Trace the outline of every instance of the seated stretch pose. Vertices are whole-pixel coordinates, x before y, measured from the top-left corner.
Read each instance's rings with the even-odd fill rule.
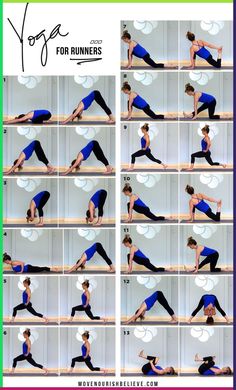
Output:
[[[23,353],[15,358],[13,360],[13,364],[11,373],[14,373],[16,367],[18,362],[21,361],[27,360],[27,362],[34,366],[43,370],[44,370],[46,376],[48,372],[48,370],[40,364],[36,363],[34,359],[32,358],[31,349],[31,344],[30,337],[31,333],[30,329],[26,329],[23,333],[23,337],[25,338],[25,341],[22,346]]]
[[[27,214],[26,219],[28,223],[31,222],[33,222],[35,217],[37,217],[36,209],[38,209],[39,217],[39,222],[34,225],[39,227],[44,225],[44,220],[43,216],[44,216],[43,208],[49,199],[50,197],[50,193],[47,191],[41,191],[33,197],[30,203],[29,208],[27,211]]]
[[[162,291],[157,291],[152,294],[152,295],[145,299],[135,313],[131,318],[124,322],[124,324],[128,324],[137,321],[137,319],[144,320],[145,318],[145,312],[150,310],[154,305],[157,301],[158,302],[162,305],[172,318],[169,322],[172,323],[177,323],[177,319],[172,308],[169,305]]]
[[[108,370],[97,367],[94,367],[91,362],[90,349],[90,344],[88,340],[89,338],[89,332],[87,331],[85,331],[82,336],[83,342],[84,342],[81,348],[82,354],[81,356],[76,357],[72,359],[71,366],[69,373],[72,373],[74,367],[76,362],[84,362],[88,368],[92,371],[101,371],[105,374],[108,372],[106,371]]]
[[[144,351],[142,350],[139,354],[138,356],[144,359],[149,361],[149,362],[142,366],[142,373],[145,375],[149,376],[166,375],[176,375],[176,373],[173,367],[169,367],[163,368],[157,365],[160,359],[157,357],[147,355],[147,356],[144,355]]]
[[[214,45],[202,40],[196,40],[195,38],[195,34],[191,32],[188,31],[186,35],[187,39],[193,44],[190,48],[190,69],[194,69],[195,68],[195,64],[196,56],[197,56],[205,60],[209,64],[216,68],[221,68],[222,46],[218,46]],[[218,56],[217,60],[214,60],[211,54],[206,48],[207,47],[217,50],[218,54]]]
[[[72,161],[70,167],[64,173],[65,176],[74,170],[74,168],[77,172],[80,168],[80,166],[82,162],[87,160],[93,151],[96,157],[96,158],[104,164],[106,168],[106,172],[104,173],[110,173],[112,172],[112,168],[109,164],[109,163],[104,154],[98,142],[99,141],[93,140],[88,143],[78,154],[76,159]]]
[[[84,311],[91,320],[98,320],[102,319],[105,323],[106,321],[106,319],[99,316],[94,316],[91,311],[90,301],[91,297],[91,293],[89,291],[89,282],[90,281],[86,280],[82,283],[82,287],[84,291],[81,297],[82,303],[83,304],[73,307],[72,306],[71,316],[68,322],[72,322],[76,311]]]
[[[44,122],[50,123],[49,119],[50,119],[52,115],[51,115],[50,111],[42,109],[38,110],[35,110],[31,111],[26,114],[21,114],[14,119],[3,122],[6,124],[10,124],[21,123],[30,121],[34,124],[41,124]]]
[[[103,189],[101,189],[94,193],[94,195],[90,198],[88,206],[88,209],[86,213],[86,222],[91,224],[96,217],[95,213],[95,209],[98,208],[98,219],[96,223],[93,223],[93,226],[100,226],[102,223],[103,213],[103,209],[107,196],[107,191]]]
[[[90,247],[84,251],[80,258],[76,263],[76,264],[69,269],[66,273],[70,273],[76,271],[80,268],[81,270],[85,269],[85,265],[87,261],[88,261],[93,257],[96,252],[103,258],[109,267],[108,273],[109,272],[115,272],[115,268],[110,259],[107,255],[101,243],[97,242]]]
[[[195,250],[195,267],[187,272],[190,272],[197,273],[199,269],[200,269],[206,265],[206,264],[210,264],[210,271],[213,272],[220,272],[222,268],[216,268],[216,265],[219,258],[219,253],[214,249],[212,249],[202,245],[198,245],[196,240],[195,240],[192,236],[188,238],[187,242],[187,246],[193,250]],[[204,256],[205,258],[199,265],[200,256]]]
[[[200,211],[206,215],[211,219],[214,221],[219,222],[220,220],[221,208],[222,204],[222,200],[217,200],[213,198],[208,197],[202,193],[194,194],[194,188],[188,185],[187,185],[185,189],[185,190],[191,197],[189,204],[190,214],[190,218],[187,222],[193,222],[195,219],[195,209],[199,210]],[[207,200],[210,202],[218,204],[217,205],[217,211],[215,215],[210,207],[210,206],[204,201]]]
[[[132,244],[132,240],[130,236],[126,234],[122,242],[124,246],[130,249],[130,253],[127,256],[128,267],[128,271],[125,273],[132,273],[132,269],[133,263],[134,262],[145,267],[150,270],[154,272],[162,272],[166,271],[165,268],[161,267],[157,267],[152,264],[151,263],[149,259],[141,252],[136,245]]]
[[[163,164],[159,159],[157,159],[152,155],[150,147],[150,138],[148,133],[149,129],[149,125],[146,123],[141,127],[141,131],[142,131],[144,135],[141,139],[141,149],[136,152],[132,154],[131,159],[131,165],[129,169],[130,171],[134,169],[134,166],[136,157],[140,157],[145,155],[150,160],[162,165],[164,169],[167,168],[167,165]]]
[[[217,103],[215,97],[209,94],[202,92],[195,91],[194,87],[189,84],[191,83],[187,83],[185,86],[185,94],[186,92],[188,96],[190,96],[194,98],[194,112],[190,113],[183,112],[184,117],[187,118],[194,120],[196,119],[199,113],[207,109],[208,109],[208,113],[209,119],[213,119],[217,120],[220,119],[220,115],[216,115],[215,113],[216,103]],[[203,103],[198,109],[197,107],[199,102]]]
[[[222,164],[218,162],[213,162],[213,161],[211,157],[211,153],[210,149],[211,145],[211,141],[209,135],[208,135],[210,130],[209,127],[209,125],[205,125],[201,130],[204,137],[203,138],[201,142],[201,146],[202,150],[191,155],[191,166],[186,170],[190,171],[193,170],[195,161],[195,158],[205,158],[209,165],[210,164],[212,166],[221,166],[224,168],[226,168],[226,164]]]
[[[128,82],[124,82],[122,88],[121,87],[122,92],[129,96],[128,99],[128,116],[124,119],[129,120],[132,118],[132,113],[133,107],[134,107],[141,110],[147,115],[153,119],[163,119],[172,118],[173,116],[174,115],[165,116],[162,114],[156,114],[150,109],[150,105],[139,95],[134,91],[131,90],[131,87]]]
[[[6,253],[4,253],[3,256],[3,262],[11,266],[13,271],[17,273],[31,273],[50,272],[58,272],[58,271],[57,267],[46,267],[34,266],[30,264],[25,264],[24,262],[20,261],[15,261],[11,260],[11,256],[10,256]]]
[[[94,101],[103,109],[109,118],[110,119],[106,122],[109,123],[113,123],[115,122],[114,118],[110,109],[106,104],[101,94],[98,90],[94,90],[88,95],[80,101],[78,105],[71,115],[65,120],[61,123],[63,125],[68,124],[66,123],[73,121],[76,117],[78,120],[82,119],[82,112],[88,109]]]
[[[210,356],[201,358],[197,353],[195,356],[195,362],[201,362],[203,363],[199,366],[198,371],[200,375],[204,375],[208,376],[215,375],[232,375],[232,371],[230,367],[223,367],[221,370],[219,367],[215,366],[215,360],[214,362],[215,356]]]
[[[211,325],[215,324],[214,323],[213,315],[217,314],[216,313],[215,310],[216,308],[225,319],[228,324],[230,324],[230,321],[223,309],[221,307],[216,296],[212,294],[206,294],[201,297],[201,298],[197,307],[192,313],[190,319],[189,317],[188,323],[190,324],[192,320],[201,309],[203,306],[204,308],[204,313],[207,317],[206,324]]]
[[[122,191],[124,195],[129,197],[130,199],[130,203],[129,201],[127,205],[128,213],[128,219],[123,222],[127,222],[126,223],[132,222],[133,216],[132,217],[133,210],[139,213],[144,215],[148,218],[155,221],[162,221],[167,219],[163,216],[157,216],[152,213],[149,208],[139,197],[138,195],[132,193],[132,187],[127,182],[124,187]]]
[[[26,278],[23,282],[25,289],[22,295],[22,303],[15,307],[14,306],[11,322],[14,322],[18,310],[27,310],[33,315],[44,319],[46,324],[47,322],[48,324],[48,319],[42,314],[36,312],[32,306],[32,304],[30,300],[31,298],[31,290],[29,286],[30,286],[31,282],[30,278]]]
[[[144,62],[154,68],[163,68],[166,66],[162,63],[156,63],[150,56],[150,55],[145,48],[140,45],[140,44],[133,40],[132,39],[130,33],[126,30],[124,30],[121,39],[129,46],[128,53],[128,64],[126,68],[131,69],[132,66],[133,56],[143,59]],[[168,67],[175,67],[175,66],[168,64],[170,65],[165,65]]]
[[[29,145],[23,149],[18,158],[14,162],[11,168],[6,172],[4,174],[8,175],[15,172],[16,168],[17,170],[17,167],[20,172],[23,168],[24,161],[25,161],[29,160],[33,153],[34,151],[39,161],[43,162],[46,165],[48,174],[55,172],[55,168],[50,164],[47,158],[41,145],[40,141],[36,140],[33,140]]]

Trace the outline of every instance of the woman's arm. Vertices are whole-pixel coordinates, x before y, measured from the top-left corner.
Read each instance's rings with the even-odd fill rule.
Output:
[[[197,113],[197,109],[199,98],[199,97],[195,92],[194,99],[194,115],[192,119],[194,119],[192,120],[196,119],[197,115],[198,115]]]
[[[70,173],[78,166],[81,161],[81,157],[79,155],[79,153],[74,164],[66,170],[63,174],[64,175],[66,175]]]
[[[195,53],[192,47],[190,49],[190,68],[194,69],[195,67],[195,59],[194,55]]]
[[[21,164],[24,159],[23,153],[21,153],[16,163],[6,172],[3,174],[7,175],[15,171]]]
[[[132,54],[133,50],[133,46],[131,45],[129,45],[128,54],[128,64],[127,68],[131,68],[132,66],[132,61],[133,57]]]
[[[199,262],[200,254],[200,250],[198,249],[196,250],[195,259],[195,269],[193,273],[197,273],[198,272]]]
[[[127,119],[131,119],[132,115],[132,111],[133,109],[132,105],[134,98],[131,96],[129,96],[128,107],[128,115]]]
[[[126,321],[125,324],[128,324],[135,321],[145,309],[144,305],[147,306],[143,303],[140,307],[137,313],[135,314]]]
[[[201,41],[203,40],[199,41],[200,42],[204,45],[202,46],[210,47],[208,48],[216,49],[217,50],[221,48],[217,46],[212,44],[205,41]]]
[[[188,222],[192,222],[194,221],[195,213],[195,208],[191,199],[189,202],[189,212],[190,218]]]
[[[219,201],[213,198],[207,196],[203,194],[200,194],[202,198],[202,199],[207,200],[213,203],[218,203]]]
[[[132,215],[134,203],[134,200],[131,196],[130,203],[129,214],[128,218],[131,222],[132,220]]]
[[[128,269],[128,273],[132,273],[132,269],[133,261],[134,253],[135,251],[133,247],[131,247],[129,261]]]
[[[157,369],[153,363],[154,362],[150,361],[150,364],[153,371],[159,375],[164,375],[165,374],[164,370]]]
[[[78,104],[78,106],[75,111],[75,112],[70,115],[66,120],[62,121],[62,124],[66,124],[71,121],[73,121],[76,116],[80,114],[81,108],[79,106]]]
[[[32,116],[33,116],[31,112],[25,115],[21,118],[16,118],[11,120],[5,121],[5,124],[11,124],[25,122],[32,118]]]
[[[76,264],[71,267],[67,272],[66,270],[66,273],[70,273],[76,271],[81,265],[82,263],[83,265],[84,259],[83,261],[81,257],[80,260],[78,260]]]
[[[21,261],[14,261],[13,263],[12,261],[12,266],[17,266],[18,264],[21,268],[21,271],[18,273],[23,273],[25,263]]]

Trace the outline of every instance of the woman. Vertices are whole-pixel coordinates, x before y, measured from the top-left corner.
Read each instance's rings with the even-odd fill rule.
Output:
[[[20,261],[15,261],[11,260],[11,257],[6,253],[4,253],[3,256],[3,262],[11,266],[13,271],[16,273],[31,273],[50,272],[58,272],[58,268],[56,267],[46,267],[34,266],[30,264],[25,264],[24,262]]]
[[[200,112],[204,111],[204,110],[208,109],[208,113],[209,119],[219,120],[220,119],[220,115],[213,114],[215,113],[216,103],[217,103],[215,97],[209,94],[202,92],[195,91],[194,87],[189,84],[191,83],[187,83],[185,86],[185,93],[189,96],[193,97],[194,99],[194,110],[192,113],[188,114],[184,112],[183,113],[184,117],[186,118],[190,118],[193,120],[195,120]],[[198,109],[198,104],[199,102],[203,103]]]
[[[185,190],[191,197],[189,203],[190,219],[186,222],[194,222],[195,218],[195,209],[199,210],[207,216],[214,221],[219,222],[220,222],[221,208],[222,204],[222,200],[217,200],[213,198],[208,197],[202,193],[194,194],[194,189],[191,185],[187,185],[185,189]],[[211,207],[204,201],[207,200],[210,202],[218,204],[217,205],[217,210],[216,214],[213,213]]]
[[[86,223],[93,223],[94,226],[101,226],[102,224],[102,220],[104,212],[103,209],[107,196],[107,191],[103,189],[96,191],[92,197],[90,199],[88,205],[88,209],[86,212]],[[96,207],[97,209],[98,207],[98,218],[97,222],[94,223],[93,222],[96,217],[95,212]]]
[[[187,171],[192,171],[194,167],[195,159],[196,158],[205,158],[209,165],[214,166],[221,166],[224,168],[226,168],[226,164],[222,164],[218,162],[213,162],[212,158],[211,157],[211,150],[210,152],[211,145],[211,141],[209,135],[209,130],[210,132],[209,125],[205,125],[201,130],[203,135],[203,138],[201,142],[201,146],[202,150],[191,155],[191,164]]]
[[[151,271],[156,272],[162,272],[166,271],[165,268],[161,267],[155,267],[145,255],[139,250],[137,246],[132,244],[132,240],[130,236],[126,234],[122,242],[124,246],[130,249],[130,253],[127,256],[128,267],[128,271],[125,273],[132,273],[133,262],[143,266]]]
[[[159,357],[149,356],[150,355],[145,356],[144,353],[143,349],[139,354],[138,356],[144,359],[149,361],[149,362],[142,366],[142,372],[143,374],[148,376],[165,375],[176,375],[176,373],[173,367],[169,367],[163,368],[157,365],[157,364],[159,361]]]
[[[53,174],[51,173],[55,172],[55,168],[50,164],[47,158],[41,145],[40,141],[36,140],[34,141],[33,141],[23,149],[18,158],[14,162],[12,166],[8,171],[3,174],[8,175],[15,172],[17,168],[20,172],[23,168],[23,165],[25,161],[29,160],[33,153],[34,151],[39,161],[43,162],[46,165],[48,174]]]
[[[60,123],[63,125],[68,124],[66,123],[73,121],[76,117],[79,121],[82,117],[82,112],[88,109],[94,101],[103,109],[109,118],[110,119],[106,122],[111,124],[115,123],[115,122],[114,118],[110,109],[106,104],[101,94],[98,90],[93,90],[95,91],[90,92],[90,94],[81,100],[76,108],[73,112],[67,119]]]
[[[94,316],[91,311],[90,301],[91,297],[91,295],[89,291],[89,285],[90,285],[88,280],[86,280],[82,283],[82,287],[84,291],[81,297],[82,303],[83,304],[73,307],[72,306],[71,316],[68,322],[72,322],[76,311],[85,311],[86,315],[92,320],[103,320],[103,322],[106,322],[106,319],[99,316]]]
[[[101,243],[97,242],[92,245],[92,246],[85,250],[80,258],[76,263],[75,265],[70,268],[66,273],[70,273],[76,271],[80,268],[81,268],[81,270],[85,269],[85,265],[87,261],[88,261],[93,257],[96,252],[103,258],[109,267],[109,270],[106,272],[115,272],[115,268],[110,259],[107,255]]]
[[[165,116],[162,114],[156,114],[150,109],[150,105],[139,95],[134,91],[132,91],[131,87],[128,82],[124,82],[122,87],[121,89],[124,94],[128,95],[128,114],[126,118],[124,119],[129,120],[132,118],[132,113],[133,107],[142,110],[145,114],[153,119],[164,119],[173,118],[173,115]]]
[[[197,353],[195,356],[195,362],[201,362],[203,363],[199,366],[198,371],[200,375],[207,375],[205,376],[214,375],[232,375],[232,371],[230,367],[223,367],[221,370],[219,367],[215,366],[215,360],[214,362],[215,356],[210,356],[201,358]]]
[[[82,335],[83,344],[81,348],[82,354],[81,356],[76,357],[72,359],[71,366],[69,373],[72,373],[73,370],[76,362],[84,362],[88,368],[92,371],[102,371],[105,375],[107,372],[107,370],[98,367],[94,367],[91,362],[90,349],[91,349],[89,341],[89,332],[87,331],[85,331]]]
[[[22,295],[22,303],[15,307],[14,306],[11,322],[13,323],[17,314],[17,311],[20,310],[27,310],[33,315],[38,317],[43,318],[46,324],[48,323],[48,319],[42,314],[38,313],[33,309],[31,301],[30,302],[31,296],[31,290],[29,286],[30,286],[31,282],[30,278],[27,277],[23,282],[25,289]]]
[[[196,40],[195,38],[195,34],[191,32],[188,31],[186,35],[187,39],[193,44],[190,48],[190,69],[194,69],[195,68],[195,64],[196,56],[197,56],[203,59],[209,64],[216,68],[221,68],[221,63],[222,51],[223,47],[214,45],[202,40]],[[218,54],[218,56],[217,60],[214,60],[211,54],[206,48],[207,47],[217,50]]]
[[[150,66],[154,68],[163,68],[165,67],[164,63],[157,63],[151,58],[149,53],[147,52],[145,48],[140,45],[140,44],[133,40],[132,39],[130,34],[128,30],[124,30],[124,31],[121,38],[122,39],[124,43],[128,44],[129,47],[128,52],[128,63],[127,68],[131,70],[132,66],[133,56],[143,59],[144,62]],[[177,67],[170,64],[167,64],[166,67],[171,67],[175,68]]]
[[[138,320],[136,319],[144,320],[145,318],[145,312],[150,310],[154,305],[158,301],[165,309],[169,314],[171,317],[171,321],[170,319],[169,323],[177,323],[177,319],[172,308],[169,305],[162,291],[156,291],[150,296],[144,300],[133,316],[123,323],[127,325]]]
[[[132,154],[131,159],[131,165],[129,169],[127,170],[131,171],[134,169],[135,159],[138,157],[144,156],[145,155],[150,160],[162,165],[165,170],[167,167],[168,166],[164,164],[158,159],[157,159],[152,155],[150,147],[150,138],[148,133],[149,129],[149,126],[146,122],[141,128],[142,133],[144,134],[142,138],[141,139],[141,149],[136,152]]]
[[[163,216],[157,216],[152,213],[149,208],[139,197],[138,195],[132,193],[132,188],[127,182],[124,187],[122,191],[124,195],[129,197],[130,199],[130,203],[129,201],[127,205],[128,213],[128,218],[124,222],[128,223],[132,222],[133,218],[133,210],[139,213],[144,215],[148,218],[154,221],[162,221],[167,219]]]
[[[198,245],[196,240],[192,237],[188,237],[187,245],[190,249],[195,250],[195,267],[187,272],[191,272],[196,273],[207,264],[210,264],[210,271],[213,272],[221,272],[221,268],[216,268],[216,265],[219,258],[219,253],[214,249],[212,249],[202,245]],[[199,265],[200,256],[206,257],[205,258]]]
[[[78,154],[76,159],[72,161],[70,167],[64,172],[64,176],[70,173],[75,169],[77,173],[83,160],[85,162],[93,151],[97,159],[103,163],[106,168],[106,169],[105,173],[108,174],[112,172],[112,168],[109,164],[109,163],[104,154],[98,142],[98,141],[93,140],[88,143]]]
[[[32,358],[31,349],[31,345],[30,336],[31,334],[30,329],[26,329],[23,333],[23,337],[25,338],[25,341],[22,346],[23,352],[22,354],[13,359],[13,364],[11,373],[14,373],[16,367],[18,362],[21,361],[27,360],[27,362],[31,364],[33,366],[39,368],[45,372],[45,376],[46,374],[47,376],[48,370],[40,364],[36,363],[34,359]]]
[[[27,215],[26,217],[27,223],[32,222],[35,220],[33,219],[37,217],[36,209],[38,209],[39,217],[39,222],[35,224],[35,226],[40,227],[44,225],[44,220],[43,216],[44,216],[43,208],[46,204],[50,197],[50,193],[47,191],[42,191],[40,192],[34,196],[30,202],[29,208],[27,211]]]
[[[216,313],[215,310],[216,308],[225,319],[228,324],[230,324],[230,321],[228,317],[224,311],[221,307],[216,296],[212,294],[204,294],[201,298],[197,307],[192,313],[188,321],[186,321],[190,324],[192,320],[201,309],[203,306],[204,308],[204,313],[207,317],[206,324],[211,325],[215,324],[214,323],[213,315],[217,314]]]
[[[26,114],[21,114],[13,119],[5,121],[4,124],[13,124],[26,122],[30,121],[34,124],[41,124],[45,122],[50,123],[49,119],[51,118],[52,114],[47,110],[43,109],[41,110],[35,110],[31,111]]]

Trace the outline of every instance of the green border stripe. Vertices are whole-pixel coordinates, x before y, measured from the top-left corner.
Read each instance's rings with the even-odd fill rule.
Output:
[[[233,3],[233,0],[164,0],[133,0],[86,0],[88,1],[82,0],[72,0],[68,1],[64,0],[40,0],[42,1],[34,0],[30,0],[29,3],[66,3],[64,4],[71,3],[123,3],[174,3]],[[25,3],[28,1],[20,0],[5,0],[4,3]]]
[[[3,126],[1,126],[0,145],[0,170],[1,174],[0,181],[0,235],[1,233],[0,240],[0,253],[3,254],[3,231],[2,227],[3,209]],[[0,285],[0,314],[1,318],[0,323],[0,330],[1,334],[0,339],[0,387],[4,386],[3,385],[3,323],[2,325],[3,317],[3,296],[2,292],[3,288],[3,263],[1,260],[0,265],[0,273],[2,279]],[[1,125],[3,119],[2,115],[3,109],[3,62],[3,23],[1,23],[0,30],[0,115]],[[0,3],[0,20],[2,21],[3,14],[2,11],[2,0]]]

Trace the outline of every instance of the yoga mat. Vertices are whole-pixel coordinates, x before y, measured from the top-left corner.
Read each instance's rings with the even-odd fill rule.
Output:
[[[85,377],[85,376],[87,377],[92,376],[94,377],[99,376],[104,377],[104,380],[107,376],[111,377],[109,376],[115,376],[115,374],[113,373],[108,373],[104,374],[101,372],[95,371],[97,372],[83,373],[79,372],[81,373],[76,372],[78,373],[60,373],[60,376],[74,376]]]
[[[12,126],[10,127],[19,126],[24,126],[24,127],[28,126],[32,127],[43,126],[48,126],[57,125],[60,123],[57,121],[52,121],[49,123],[45,122],[38,124],[33,123],[29,121],[28,122],[24,122],[12,124],[6,124],[4,121],[3,124],[5,126]]]
[[[220,71],[221,69],[224,70],[233,70],[233,66],[223,66],[219,69],[220,68],[216,68],[212,66],[195,66],[195,68],[193,69],[189,69],[188,67],[184,66],[180,68],[182,69],[180,70],[187,70],[191,71],[198,70],[215,70]]]
[[[58,175],[58,174],[59,173],[55,172],[51,174],[50,175],[45,172],[18,172],[13,174],[12,174],[3,176],[7,178],[8,177],[12,177],[23,176],[27,177],[28,176],[45,176],[47,178],[54,177]]]
[[[69,326],[74,325],[79,326],[83,325],[90,326],[99,325],[103,326],[108,325],[115,325],[115,322],[105,322],[107,323],[96,321],[92,321],[94,320],[88,321],[77,321],[75,320],[71,322],[66,322],[64,321],[60,322],[60,325],[65,325]]]
[[[167,321],[142,321],[142,326],[154,325],[171,326],[178,326],[178,323],[172,324]],[[126,326],[136,326],[141,324],[139,323],[131,323]],[[122,323],[121,323],[122,326],[127,325]]]
[[[156,275],[161,275],[159,276],[166,275],[177,275],[178,273],[178,271],[168,272],[169,271],[161,272],[154,272],[147,270],[143,270],[145,271],[132,271],[132,273],[130,274],[128,274],[123,271],[120,273],[123,275],[129,276],[132,275],[147,275],[145,274],[151,275],[149,274]]]
[[[73,275],[84,274],[82,275],[87,274],[103,275],[115,275],[115,272],[112,273],[104,271],[88,270],[84,270],[82,271],[76,271],[72,272],[69,274],[67,275]]]
[[[107,123],[107,122],[103,120],[99,121],[98,120],[94,121],[85,121],[82,120],[74,122],[69,122],[65,125],[59,125],[62,126],[74,126],[74,127],[82,125],[94,125],[111,126],[115,126],[115,123]]]
[[[115,227],[115,224],[103,224],[100,226],[96,226],[85,224],[79,224],[73,223],[75,224],[69,223],[67,224],[59,224],[59,227],[66,227],[64,228],[71,227],[77,227],[81,228],[82,227],[90,228],[94,228],[111,227]]]
[[[156,221],[150,220],[146,220],[140,219],[142,220],[136,219],[134,220],[132,221],[134,222],[128,223],[128,225],[137,224],[160,224],[158,223],[163,224],[169,224],[178,223],[178,220],[177,219],[172,220]],[[123,224],[126,223],[121,220],[122,225]]]
[[[155,376],[147,376],[142,373],[143,372],[139,372],[137,373],[121,373],[121,377],[144,377],[152,379],[154,378],[161,377],[157,375]],[[171,377],[171,375],[165,375],[164,377],[172,378]],[[176,377],[176,375],[172,376],[175,377]],[[163,375],[161,376],[163,377]]]
[[[119,119],[123,122],[131,122],[135,121],[138,122],[142,121],[155,122],[174,121],[178,121],[178,120],[177,116],[176,118],[171,118],[157,119],[153,119],[149,117],[140,117],[136,118],[132,118],[129,120],[123,118]]]
[[[210,270],[208,271],[201,271],[197,273],[199,274],[196,274],[184,271],[179,271],[179,274],[182,275],[192,275],[194,276],[199,275],[197,276],[202,275],[225,275],[223,276],[228,275],[232,275],[233,273],[233,271],[229,271],[213,272],[211,274]]]
[[[195,122],[201,121],[208,122],[218,122],[223,121],[228,122],[226,121],[231,121],[234,119],[232,118],[222,118],[215,120],[217,119],[209,119],[209,117],[197,117],[197,119],[193,121],[193,120],[190,119],[192,118],[181,118],[183,117],[179,118],[179,121],[189,121],[194,123]]]
[[[157,71],[174,70],[178,70],[178,66],[172,67],[156,68],[154,68],[150,66],[145,66],[146,65],[142,66],[132,66],[132,68],[130,69],[125,68],[127,67],[121,66],[121,70],[124,70],[128,72],[134,70],[153,70]]]
[[[46,375],[45,376],[43,370],[41,374],[41,372],[33,373],[16,373],[12,374],[8,373],[4,373],[3,376],[10,377],[17,377],[15,376],[22,377],[26,377],[24,376],[31,377],[39,376],[46,377],[56,377],[59,375],[56,373],[49,373]]]
[[[219,223],[217,224],[222,223],[233,223],[233,220],[226,219],[222,220],[219,222],[212,221],[211,219],[208,219],[204,220],[196,220],[193,222],[187,222],[187,220],[181,220],[180,223],[188,223],[189,225],[198,223],[202,224],[200,223],[209,223],[207,224],[212,223],[214,224]]]
[[[165,172],[163,173],[170,172],[178,172],[178,170],[176,169],[160,169],[146,168],[142,168],[138,169],[138,168],[131,171],[128,171],[128,169],[121,169],[121,172],[126,172],[130,173],[135,172],[133,173],[140,172],[152,172],[150,173],[157,172]]]
[[[23,322],[19,322],[15,321],[14,323],[6,322],[2,323],[5,325],[14,326],[23,326],[27,324],[29,324],[31,326],[41,325],[48,326],[56,326],[54,325],[58,326],[58,323],[56,322],[50,322],[46,324],[45,323],[44,321],[40,322],[31,322],[26,320]]]
[[[224,168],[226,169],[222,168],[197,168],[192,171],[187,171],[187,169],[181,169],[181,172],[186,172],[190,173],[195,172],[213,172],[211,173],[218,172],[223,172],[221,173],[229,172],[233,172],[233,169],[231,168],[232,169],[228,168],[230,169]]]
[[[44,224],[44,226],[42,227],[37,227],[31,224],[27,224],[27,223],[25,224],[3,224],[4,228],[11,228],[15,227],[20,228],[34,228],[38,229],[43,228],[50,228],[48,227],[52,228],[57,227],[59,226],[56,224]]]
[[[181,325],[188,326],[192,326],[190,327],[197,326],[210,326],[205,323],[207,322],[194,322],[194,321],[190,324],[189,324],[185,322],[181,322],[179,323],[180,327]],[[223,323],[215,321],[213,327],[216,326],[232,326],[233,324],[234,323],[228,324],[225,322]]]
[[[36,273],[32,273],[26,272],[28,273],[23,273],[24,276],[25,275],[40,275],[38,274],[43,275],[41,274],[46,275],[48,274],[53,275],[61,275],[63,274],[62,270],[61,272],[49,272],[49,273],[45,271],[45,272]],[[14,271],[4,271],[3,274],[6,275],[22,275],[23,274],[13,272]]]
[[[115,177],[115,172],[112,172],[108,174],[104,174],[103,172],[78,172],[76,173],[71,173],[65,176],[60,173],[59,176],[64,178],[69,177],[87,176],[104,177]]]

